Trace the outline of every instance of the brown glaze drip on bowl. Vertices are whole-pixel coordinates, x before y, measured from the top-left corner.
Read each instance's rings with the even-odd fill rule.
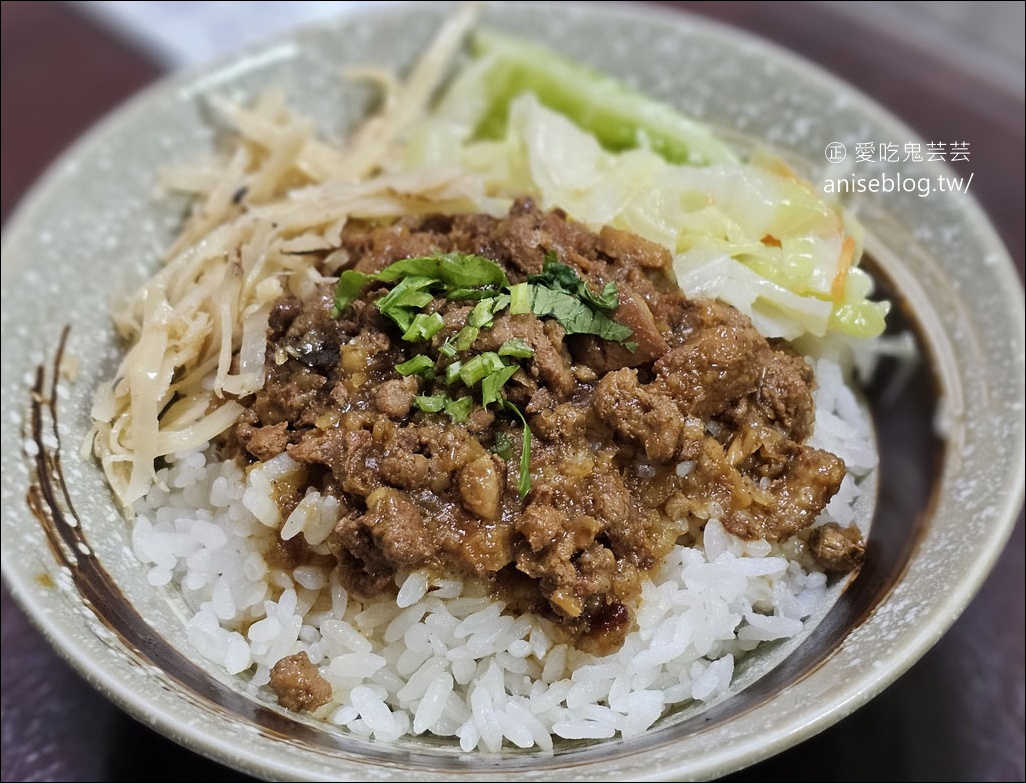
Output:
[[[65,325],[51,362],[37,366],[31,393],[26,436],[36,447],[25,501],[40,526],[56,562],[70,577],[78,593],[99,622],[113,633],[129,653],[141,663],[152,665],[186,698],[228,716],[236,715],[254,723],[270,736],[309,742],[322,734],[218,683],[156,633],[135,610],[109,573],[94,555],[63,475],[58,417],[57,385],[60,366],[70,334],[70,327]]]

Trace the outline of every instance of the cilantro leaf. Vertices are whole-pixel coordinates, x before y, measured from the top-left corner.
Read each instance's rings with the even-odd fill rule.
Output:
[[[404,277],[417,276],[429,277],[450,288],[465,288],[500,287],[509,285],[506,274],[498,264],[481,256],[473,254],[454,253],[404,259],[390,265],[377,274],[376,279],[382,282],[390,282]]]
[[[556,290],[533,283],[523,283],[511,287],[511,314],[532,313],[539,317],[552,317],[559,321],[568,334],[593,334],[613,342],[623,342],[633,335],[633,329],[613,320],[603,313],[588,306],[575,296],[560,290]]]
[[[573,268],[556,260],[555,253],[548,251],[542,273],[527,277],[527,282],[541,285],[554,290],[561,290],[578,298],[597,309],[607,311],[615,310],[619,305],[618,289],[615,283],[608,281],[600,294],[593,293]]]
[[[431,285],[440,285],[447,289],[459,290],[463,292],[485,288],[501,289],[509,284],[506,274],[498,264],[481,256],[473,254],[450,253],[399,260],[375,274],[368,274],[354,270],[346,270],[340,275],[336,288],[332,317],[339,317],[359,296],[364,287],[372,282],[392,282],[408,278],[417,279],[427,279]],[[479,298],[475,293],[471,298]]]
[[[332,318],[338,319],[359,296],[364,287],[370,283],[377,280],[377,276],[367,274],[353,270],[346,270],[341,275],[336,285],[335,297],[333,303]]]
[[[477,300],[495,297],[496,289],[489,287],[487,288],[456,288],[449,290],[446,294],[446,298],[452,301]]]
[[[390,315],[391,311],[399,309],[419,309],[430,303],[435,297],[426,290],[436,281],[428,277],[415,277],[411,276],[403,279],[386,294],[376,301],[376,305],[383,314]]]

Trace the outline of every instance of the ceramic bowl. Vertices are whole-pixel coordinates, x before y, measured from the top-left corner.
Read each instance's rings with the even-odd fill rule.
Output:
[[[355,15],[300,31],[156,85],[107,118],[59,160],[23,205],[6,232],[2,265],[3,575],[15,597],[60,653],[125,711],[189,748],[263,778],[440,780],[693,779],[723,775],[798,743],[855,710],[903,673],[944,633],[975,593],[1005,543],[1023,496],[1023,299],[1010,259],[976,203],[963,193],[861,193],[849,203],[867,229],[867,251],[880,283],[898,302],[893,328],[911,332],[922,359],[897,385],[887,372],[867,391],[876,419],[883,463],[867,564],[811,635],[740,692],[701,712],[668,713],[640,738],[559,744],[552,753],[509,750],[498,755],[462,754],[451,742],[421,737],[380,745],[284,711],[243,682],[197,660],[185,640],[183,615],[168,594],[149,585],[96,462],[80,457],[94,387],[114,369],[119,352],[107,314],[114,296],[130,291],[154,271],[182,216],[183,202],[155,197],[157,166],[192,160],[213,148],[215,135],[204,100],[213,95],[246,100],[270,85],[281,86],[294,106],[337,135],[368,111],[371,94],[337,78],[343,65],[371,63],[404,68],[430,38],[446,11],[422,3],[402,10]],[[732,30],[676,14],[536,4],[487,8],[486,23],[553,45],[715,126],[742,145],[767,144],[818,184],[827,176],[824,151],[833,142],[916,139],[915,134],[851,88],[783,51]],[[917,178],[951,173],[943,163],[907,164],[902,174]]]

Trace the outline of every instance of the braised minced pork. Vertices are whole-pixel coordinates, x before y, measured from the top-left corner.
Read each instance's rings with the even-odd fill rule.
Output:
[[[668,251],[637,236],[606,227],[596,234],[557,211],[543,212],[525,198],[503,219],[478,214],[402,219],[390,225],[349,225],[342,240],[355,270],[374,274],[399,259],[454,252],[478,254],[499,264],[513,284],[542,271],[548,255],[573,268],[592,292],[615,282],[620,303],[610,317],[632,329],[631,346],[590,335],[568,335],[557,320],[502,312],[460,356],[469,358],[519,337],[533,352],[504,388],[506,399],[525,413],[533,438],[530,460],[531,490],[522,498],[517,489],[522,427],[505,408],[477,406],[461,423],[414,407],[415,395],[460,394],[441,380],[399,375],[395,366],[421,353],[437,361],[441,344],[464,327],[473,303],[439,298],[426,308],[441,315],[444,325],[429,341],[413,344],[374,305],[389,287],[373,283],[338,317],[333,317],[333,285],[327,283],[305,302],[286,295],[272,313],[267,381],[226,443],[248,459],[265,460],[284,451],[305,466],[309,484],[338,498],[343,513],[330,540],[345,585],[361,595],[393,589],[396,570],[426,568],[489,580],[514,610],[540,612],[561,625],[583,650],[602,653],[617,649],[630,629],[641,578],[681,539],[695,540],[705,519],[716,516],[737,537],[778,541],[805,531],[837,490],[845,471],[841,459],[803,444],[813,428],[812,371],[802,358],[762,337],[745,316],[722,302],[686,299],[673,280]],[[860,543],[831,530],[816,536],[812,549],[836,567],[854,567]]]

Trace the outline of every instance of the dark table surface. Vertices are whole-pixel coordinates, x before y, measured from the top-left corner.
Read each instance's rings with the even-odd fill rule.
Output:
[[[1012,538],[977,597],[942,640],[902,678],[861,710],[798,747],[730,777],[735,781],[914,780],[1024,780],[1024,525],[1021,511]],[[789,3],[663,3],[745,28],[813,60],[853,84],[903,119],[926,139],[970,140],[973,153],[962,173],[974,173],[973,192],[991,218],[1023,276],[1024,252],[1024,108],[1022,96],[969,71],[954,58],[821,4]],[[242,776],[181,748],[129,718],[95,692],[54,653],[13,602],[5,587],[2,594],[2,780],[246,780]],[[67,6],[54,3],[2,3],[2,216],[5,220],[30,185],[61,150],[104,113],[162,74],[155,62]]]

